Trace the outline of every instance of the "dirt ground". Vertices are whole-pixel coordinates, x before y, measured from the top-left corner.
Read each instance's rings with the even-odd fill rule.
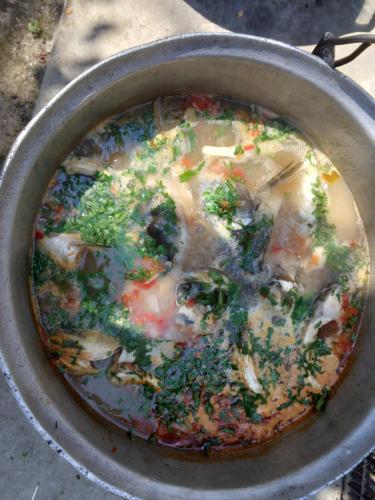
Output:
[[[0,165],[1,165],[12,143],[17,135],[31,118],[34,105],[47,63],[53,42],[53,37],[62,11],[64,0],[0,0]]]

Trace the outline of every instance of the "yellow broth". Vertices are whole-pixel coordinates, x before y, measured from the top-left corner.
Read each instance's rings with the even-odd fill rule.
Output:
[[[332,387],[336,384],[352,350],[363,310],[369,263],[365,233],[350,190],[331,161],[284,120],[263,109],[207,96],[170,96],[110,118],[88,134],[57,170],[44,197],[36,225],[32,257],[32,293],[42,338],[52,361],[90,407],[117,425],[152,442],[185,449],[211,449],[241,446],[264,442],[313,410],[324,411]]]

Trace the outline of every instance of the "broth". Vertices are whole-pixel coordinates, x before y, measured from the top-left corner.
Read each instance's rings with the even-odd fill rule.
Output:
[[[263,109],[209,96],[170,96],[112,117],[91,131],[59,167],[49,185],[37,218],[32,256],[32,297],[43,341],[52,361],[77,393],[98,413],[131,433],[160,444],[187,449],[213,449],[244,446],[264,442],[314,410],[323,411],[332,388],[338,380],[352,351],[363,311],[369,263],[365,233],[350,190],[331,161],[283,119]]]

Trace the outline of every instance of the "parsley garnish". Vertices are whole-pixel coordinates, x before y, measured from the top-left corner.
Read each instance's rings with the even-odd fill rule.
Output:
[[[244,154],[245,151],[244,150],[242,146],[241,145],[237,145],[234,150],[234,155],[237,156]]]
[[[321,372],[321,367],[318,361],[320,357],[325,356],[331,354],[331,350],[323,339],[317,338],[314,342],[310,343],[302,353],[299,358],[298,362],[298,366],[304,370],[305,376],[314,375]]]
[[[228,382],[227,370],[231,368],[230,352],[221,349],[222,338],[212,341],[202,338],[199,343],[178,353],[176,359],[166,361],[154,371],[160,382],[161,391],[156,394],[155,405],[155,412],[157,416],[161,417],[166,424],[170,425],[174,422],[183,423],[188,414],[195,413],[202,402],[206,405],[212,395],[220,393]],[[191,396],[189,404],[184,401],[184,395]]]
[[[126,273],[126,278],[135,281],[147,281],[151,279],[152,274],[150,270],[143,268],[138,268],[140,269],[133,270]]]
[[[203,160],[196,168],[185,171],[179,175],[179,178],[180,182],[187,182],[191,180],[194,177],[204,168],[205,164],[205,163]]]
[[[261,415],[257,411],[257,407],[259,403],[265,403],[266,401],[264,397],[260,394],[250,394],[246,388],[242,388],[240,391],[242,398],[242,402],[245,413],[251,422],[256,423],[261,423],[262,419]]]
[[[294,324],[299,323],[306,319],[310,312],[311,306],[314,300],[314,295],[301,295],[296,298],[294,304],[293,310],[291,316]]]
[[[231,224],[238,204],[238,196],[235,187],[231,181],[225,180],[224,182],[220,182],[215,188],[206,190],[203,195],[205,210],[210,214],[215,215],[226,220],[228,224]]]
[[[266,122],[265,127],[262,133],[254,139],[254,143],[256,146],[256,151],[259,155],[260,151],[259,143],[271,140],[276,140],[282,142],[288,138],[290,134],[294,130],[291,126],[281,119],[277,118]]]
[[[310,395],[312,403],[317,411],[319,411],[324,412],[327,404],[328,398],[330,391],[325,387],[324,387],[321,393],[317,394],[315,393],[311,393]]]

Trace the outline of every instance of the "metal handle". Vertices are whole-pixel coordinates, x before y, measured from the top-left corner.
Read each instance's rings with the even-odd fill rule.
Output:
[[[343,37],[336,37],[328,31],[321,39],[313,50],[312,54],[316,55],[326,62],[331,68],[336,68],[352,61],[372,44],[375,44],[375,35],[369,34],[351,35]],[[351,54],[335,61],[335,45],[344,45],[352,43],[360,43],[360,46],[355,49]]]

